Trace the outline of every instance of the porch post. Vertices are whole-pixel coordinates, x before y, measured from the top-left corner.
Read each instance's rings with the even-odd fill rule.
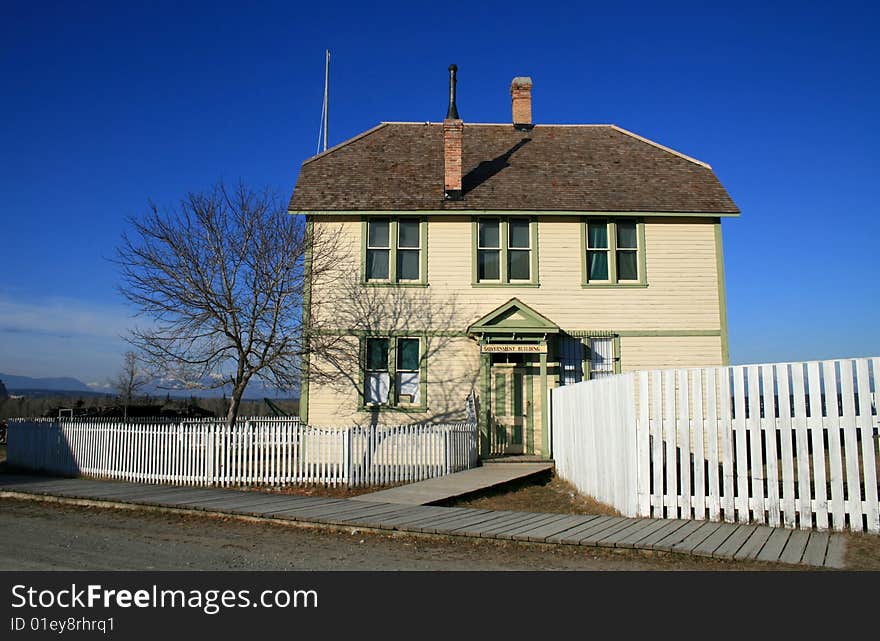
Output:
[[[490,421],[489,419],[491,410],[490,383],[491,355],[487,353],[480,355],[480,369],[481,385],[479,421],[480,437],[480,454],[483,458],[490,456]]]
[[[541,404],[542,402],[541,413],[542,441],[542,457],[549,459],[550,455],[549,446],[550,442],[549,435],[549,396],[547,370],[547,353],[545,352],[540,354],[540,370]]]

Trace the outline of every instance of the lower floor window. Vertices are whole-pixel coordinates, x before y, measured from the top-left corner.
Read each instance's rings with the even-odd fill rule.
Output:
[[[583,380],[596,379],[617,373],[619,369],[618,364],[620,358],[619,349],[614,336],[598,337],[575,337],[564,333],[560,333],[557,340],[557,355],[559,363],[559,384],[563,386],[577,383]]]
[[[388,366],[389,342],[388,338],[368,338],[366,343],[365,392],[365,402],[369,404],[387,404],[388,400],[390,384],[390,374]]]
[[[558,338],[558,350],[560,365],[560,385],[570,385],[582,381],[582,368],[584,357],[584,345],[580,338],[572,337],[566,334],[560,334]]]
[[[614,347],[612,338],[590,338],[590,378],[595,379],[615,374],[614,359]]]
[[[396,375],[397,399],[399,403],[408,403],[412,404],[419,403],[420,377],[420,358],[419,339],[409,338],[397,339],[397,360]]]
[[[421,367],[422,361],[420,339],[407,337],[395,338],[379,338],[371,337],[366,339],[364,371],[364,402],[369,405],[386,405],[390,406],[419,404],[421,400]]]

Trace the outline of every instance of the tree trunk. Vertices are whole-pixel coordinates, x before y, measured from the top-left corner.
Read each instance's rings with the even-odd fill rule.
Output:
[[[227,416],[227,423],[230,428],[234,428],[240,408],[241,400],[249,380],[243,380],[235,384],[231,394]]]

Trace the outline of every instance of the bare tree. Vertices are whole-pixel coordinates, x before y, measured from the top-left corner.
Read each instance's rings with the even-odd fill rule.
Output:
[[[365,287],[355,266],[347,269],[338,266],[331,272],[334,279],[332,287],[321,281],[315,289],[310,302],[309,346],[312,357],[309,377],[312,383],[323,385],[346,396],[355,391],[363,405],[365,391],[361,377],[364,355],[359,337],[419,336],[423,342],[420,355],[420,365],[449,357],[447,350],[454,349],[457,340],[462,340],[458,331],[465,316],[454,293],[442,297],[424,288]],[[477,371],[453,373],[440,366],[430,370],[432,400],[432,420],[439,421],[453,420],[464,412],[467,394],[476,383]]]
[[[122,274],[121,292],[153,325],[132,330],[130,339],[158,375],[174,378],[191,388],[227,388],[231,391],[226,421],[234,426],[243,394],[254,377],[279,390],[293,390],[299,382],[301,364],[308,349],[302,333],[302,304],[305,282],[311,275],[306,273],[307,254],[312,276],[333,263],[338,241],[332,233],[315,234],[301,217],[289,215],[280,200],[267,191],[256,192],[241,184],[233,191],[220,184],[205,192],[188,194],[176,208],[161,211],[153,203],[144,219],[131,219],[132,232],[125,234],[115,256]]]
[[[124,419],[127,419],[127,411],[129,406],[134,398],[150,381],[150,377],[140,364],[138,356],[134,351],[127,351],[124,355],[122,369],[112,381],[112,385],[120,397],[123,402],[124,412]]]

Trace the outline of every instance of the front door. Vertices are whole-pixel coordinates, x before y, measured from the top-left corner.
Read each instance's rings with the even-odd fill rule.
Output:
[[[492,411],[492,423],[490,427],[491,451],[492,455],[521,454],[525,451],[525,433],[532,424],[531,417],[531,394],[526,393],[532,384],[531,377],[520,364],[493,364],[491,385]]]

